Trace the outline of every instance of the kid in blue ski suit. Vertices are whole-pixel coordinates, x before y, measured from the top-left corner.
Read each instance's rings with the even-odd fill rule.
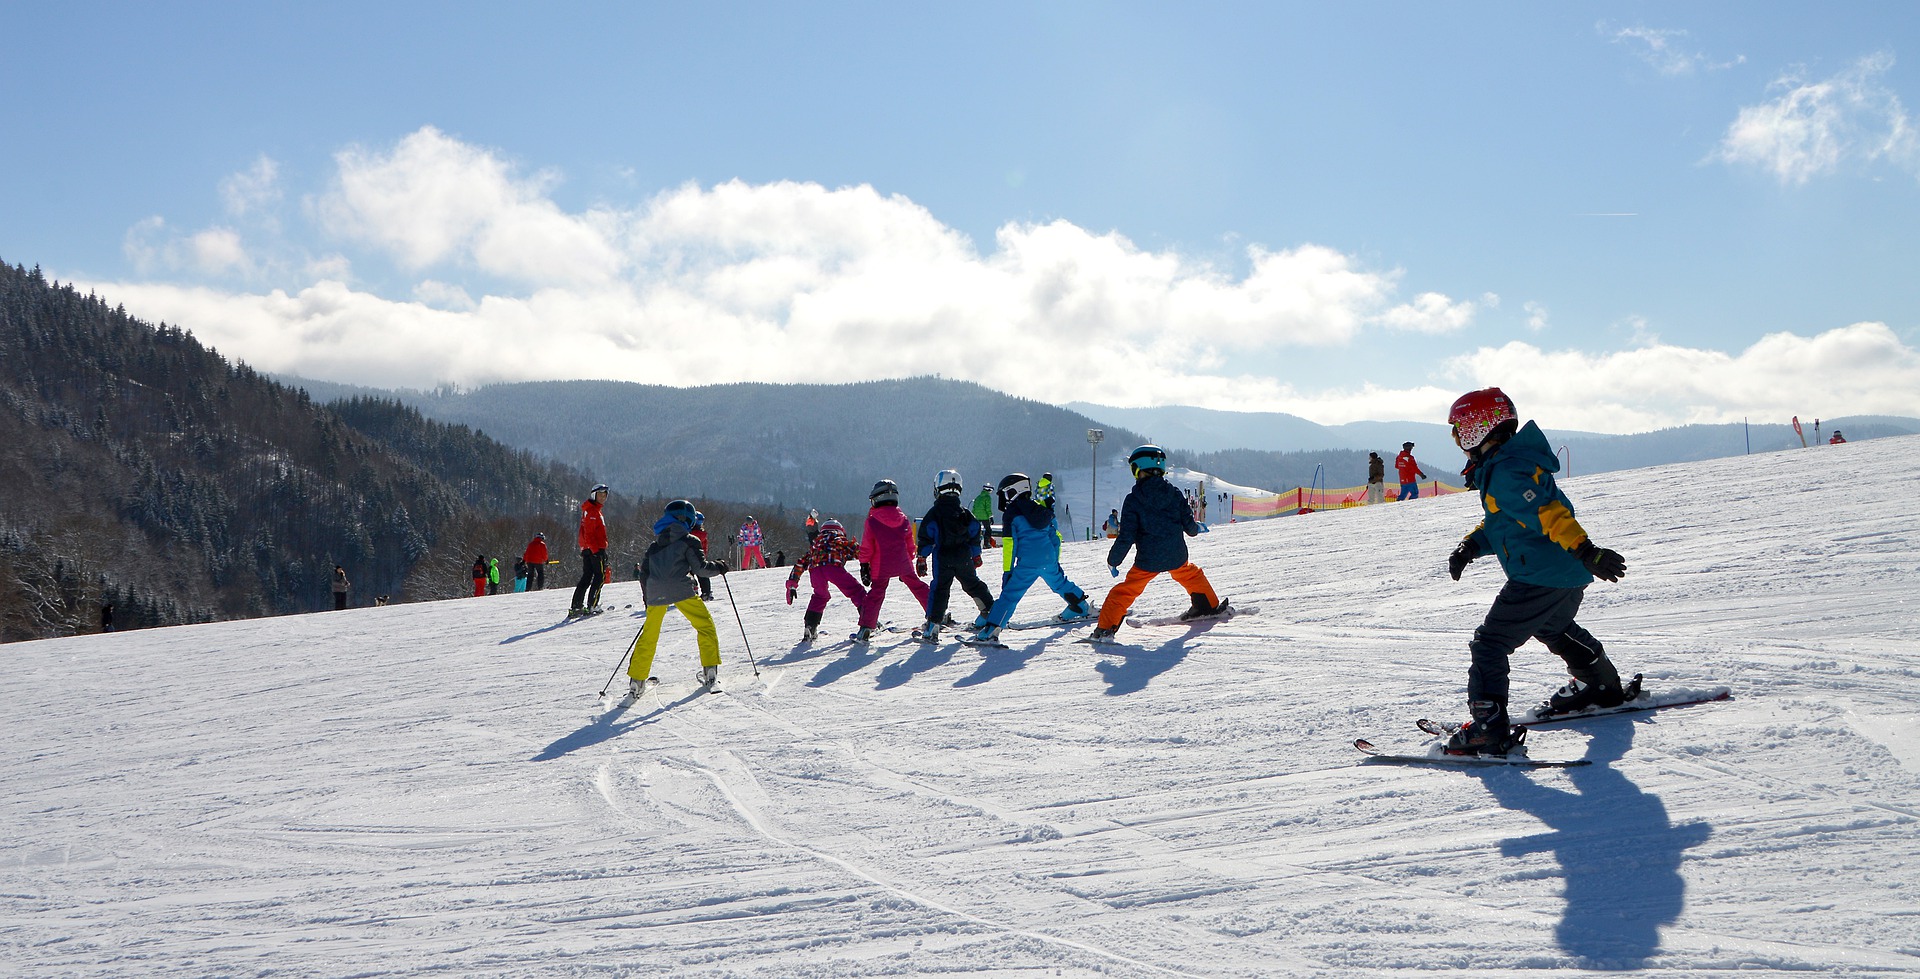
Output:
[[[1042,580],[1067,602],[1067,609],[1058,617],[1063,621],[1088,617],[1094,613],[1082,590],[1065,576],[1059,564],[1061,539],[1053,510],[1036,499],[1028,476],[1015,472],[1002,479],[998,493],[1003,519],[1003,546],[1007,568],[1000,595],[982,619],[975,624],[977,638],[992,641],[1011,618],[1018,603],[1036,580]]]

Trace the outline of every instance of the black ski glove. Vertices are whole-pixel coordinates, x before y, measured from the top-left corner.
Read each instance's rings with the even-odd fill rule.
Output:
[[[1624,576],[1626,569],[1624,558],[1616,551],[1598,547],[1589,540],[1582,542],[1574,553],[1590,573],[1599,578],[1611,582],[1617,582]]]
[[[863,562],[859,564],[860,572],[860,580],[863,587],[871,587],[872,583],[871,571],[871,567],[869,563]]]
[[[1453,580],[1458,581],[1467,565],[1480,556],[1481,552],[1478,543],[1471,537],[1463,539],[1452,552],[1448,560],[1448,570]]]

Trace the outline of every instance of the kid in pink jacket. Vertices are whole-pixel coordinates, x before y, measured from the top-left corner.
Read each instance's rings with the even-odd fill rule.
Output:
[[[870,640],[879,622],[879,614],[890,580],[896,578],[902,579],[925,611],[928,601],[928,588],[915,572],[914,561],[916,549],[912,520],[898,506],[899,490],[893,480],[884,479],[877,482],[870,493],[871,506],[858,550],[862,584],[868,587],[867,599],[862,609],[859,631],[851,638],[862,643]]]

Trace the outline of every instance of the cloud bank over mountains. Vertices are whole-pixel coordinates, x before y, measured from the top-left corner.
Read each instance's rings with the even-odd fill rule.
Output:
[[[222,221],[187,231],[156,215],[128,230],[125,247],[141,281],[82,283],[144,318],[185,326],[206,342],[261,369],[382,387],[588,377],[678,385],[740,381],[841,382],[936,373],[1055,403],[1172,404],[1295,414],[1329,424],[1368,419],[1439,417],[1459,391],[1495,383],[1561,426],[1606,432],[1794,414],[1914,414],[1920,356],[1884,323],[1832,324],[1811,337],[1779,332],[1736,352],[1674,347],[1640,332],[1630,349],[1594,352],[1523,343],[1470,347],[1477,316],[1502,304],[1499,295],[1404,294],[1404,273],[1322,245],[1248,246],[1239,272],[1062,221],[1003,224],[987,251],[910,199],[864,186],[833,188],[806,182],[683,184],[636,205],[561,206],[562,174],[528,170],[497,153],[427,126],[386,147],[351,147],[334,154],[332,173],[311,192],[295,193],[278,163],[266,158],[221,182]],[[1361,377],[1277,378],[1251,368],[1294,350],[1355,350],[1433,335],[1462,337],[1461,353],[1437,366],[1430,383],[1394,389]],[[1545,328],[1545,305],[1523,299],[1536,340]]]

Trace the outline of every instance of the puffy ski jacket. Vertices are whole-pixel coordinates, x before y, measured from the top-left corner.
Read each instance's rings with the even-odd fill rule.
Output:
[[[607,530],[602,514],[602,505],[593,499],[586,499],[581,505],[582,515],[578,532],[579,548],[583,550],[604,551],[607,547]]]
[[[991,490],[983,487],[982,491],[971,501],[970,512],[978,520],[985,522],[992,520],[994,509],[994,495]]]
[[[738,541],[744,547],[754,547],[761,546],[764,540],[763,533],[757,521],[750,520],[740,527],[738,533]]]
[[[545,540],[541,538],[535,538],[528,545],[523,555],[523,560],[529,565],[545,565],[549,559],[549,552]]]
[[[1485,517],[1468,536],[1483,554],[1494,554],[1511,580],[1550,587],[1577,588],[1592,583],[1592,576],[1572,552],[1589,537],[1575,518],[1571,502],[1558,488],[1552,474],[1558,471],[1559,463],[1547,439],[1531,420],[1515,436],[1463,472],[1469,488],[1479,489]]]
[[[860,562],[871,566],[873,577],[878,578],[886,576],[903,577],[912,576],[915,551],[914,534],[911,519],[896,506],[881,505],[871,508],[864,525],[862,539],[858,547],[856,556]]]
[[[1056,517],[1053,510],[1029,498],[1021,498],[1009,507],[1005,514],[1006,534],[1013,542],[1004,548],[1011,554],[1005,566],[1010,570],[1013,566],[1030,565],[1048,566],[1058,564],[1060,543]]]
[[[789,584],[796,583],[807,571],[816,566],[844,566],[845,562],[858,556],[859,546],[838,532],[818,534],[809,548],[795,563],[789,575]]]
[[[1109,550],[1107,564],[1116,567],[1124,560],[1130,548],[1138,547],[1134,565],[1144,571],[1163,572],[1181,567],[1189,561],[1185,537],[1198,535],[1199,529],[1185,496],[1161,475],[1156,473],[1138,480],[1123,502],[1120,530]]]
[[[918,554],[924,556],[937,553],[943,561],[970,560],[981,553],[981,522],[968,510],[961,507],[957,493],[938,496],[934,504],[923,517],[917,533]]]
[[[1368,479],[1368,484],[1384,482],[1384,460],[1376,454],[1371,454],[1369,458]]]
[[[646,552],[642,562],[642,585],[646,603],[650,606],[672,605],[699,595],[696,576],[710,576],[724,573],[728,567],[721,561],[706,561],[698,539],[692,536],[687,525],[675,517],[664,516],[652,526],[657,537]]]

